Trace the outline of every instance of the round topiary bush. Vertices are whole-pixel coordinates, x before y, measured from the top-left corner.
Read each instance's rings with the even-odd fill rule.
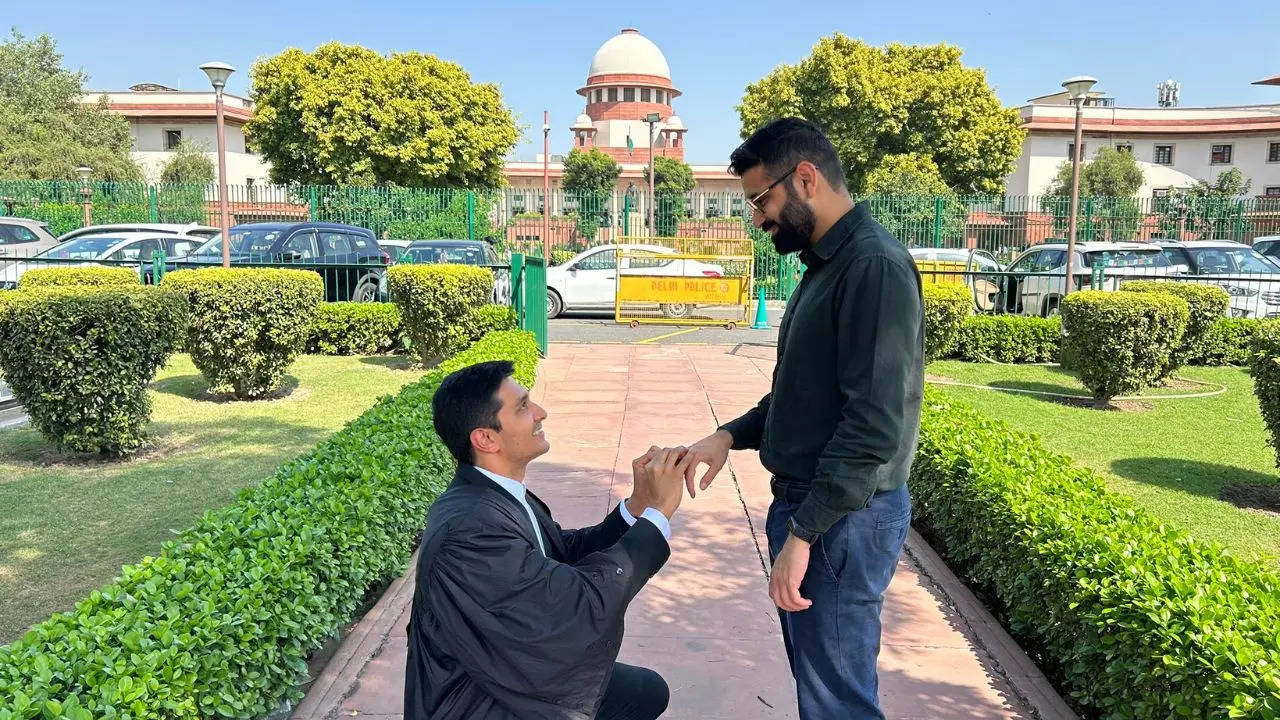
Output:
[[[401,321],[399,309],[392,303],[366,302],[336,302],[319,304],[307,343],[307,353],[330,355],[364,355],[388,352],[397,346],[401,331]]]
[[[323,297],[323,283],[318,273],[302,270],[257,268],[211,268],[167,273],[160,286],[180,292],[188,301],[191,318],[185,346],[213,392],[232,391],[238,399],[261,398],[278,388],[288,367],[305,348],[317,308]]]
[[[138,273],[133,270],[121,267],[91,267],[68,266],[31,269],[24,273],[19,280],[19,289],[24,290],[49,287],[106,287],[137,286],[141,284]]]
[[[476,335],[477,309],[486,303],[493,290],[494,278],[492,273],[484,268],[461,265],[441,264],[426,265],[400,264],[390,268],[387,274],[388,290],[392,300],[400,310],[402,323],[412,342],[412,347],[424,366],[433,366],[450,355],[463,349]]]
[[[1216,322],[1226,316],[1231,298],[1223,288],[1211,285],[1189,282],[1144,280],[1124,282],[1122,290],[1133,292],[1154,292],[1170,294],[1185,300],[1189,307],[1189,319],[1181,344],[1172,355],[1171,362],[1164,370],[1163,377],[1170,375],[1177,367],[1192,363],[1205,355],[1207,342]]]
[[[472,342],[478,340],[491,332],[515,330],[517,325],[517,319],[515,311],[508,306],[495,304],[487,304],[476,309],[472,314],[471,323],[473,330]]]
[[[926,362],[931,362],[946,356],[953,352],[957,345],[962,325],[973,309],[973,299],[967,287],[957,284],[925,284],[923,288]]]
[[[166,360],[187,327],[187,307],[181,295],[154,287],[122,287],[41,289],[14,293],[0,305],[0,371],[31,418],[32,424],[60,448],[85,453],[124,454],[142,447],[151,407],[145,388]]]
[[[1066,334],[1063,344],[1063,355],[1070,355],[1083,383],[1093,393],[1097,406],[1104,406],[1112,397],[1148,387],[1160,379],[1174,351],[1179,347],[1188,322],[1189,308],[1186,301],[1170,294],[1088,290],[1071,293],[1061,304],[1063,326]]]
[[[1259,322],[1251,339],[1250,350],[1250,373],[1254,382],[1254,391],[1259,403],[1260,410],[1267,427],[1271,444],[1276,453],[1277,467],[1280,467],[1280,319],[1269,319]]]

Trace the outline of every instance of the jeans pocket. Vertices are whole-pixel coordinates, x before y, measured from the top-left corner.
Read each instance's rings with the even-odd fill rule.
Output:
[[[911,509],[909,508],[880,516],[876,517],[876,529],[873,540],[877,550],[888,552],[897,552],[904,542],[909,528],[912,515]]]
[[[815,541],[816,548],[814,554],[831,580],[837,581],[844,570],[848,553],[848,537],[850,518],[846,516]]]

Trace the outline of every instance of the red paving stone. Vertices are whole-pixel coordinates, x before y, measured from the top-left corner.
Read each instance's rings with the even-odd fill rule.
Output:
[[[621,660],[658,669],[673,688],[667,719],[796,718],[795,697],[761,556],[768,551],[762,525],[770,501],[768,475],[753,453],[734,453],[729,464],[709,489],[686,501],[673,521],[672,558],[630,606]],[[567,527],[593,524],[630,490],[631,460],[653,444],[688,444],[752,405],[768,389],[773,348],[692,346],[556,345],[543,363],[534,395],[551,413],[546,425],[553,450],[532,468],[527,484],[552,507],[558,522]],[[905,553],[886,598],[880,671],[882,704],[889,718],[1031,718],[1033,714],[996,670],[984,647],[944,593]],[[299,720],[342,717],[401,718],[407,603],[412,591],[412,575],[399,582],[350,636],[293,716]]]

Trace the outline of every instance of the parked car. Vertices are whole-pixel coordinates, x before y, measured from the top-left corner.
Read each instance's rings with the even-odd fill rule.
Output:
[[[676,254],[674,249],[653,245],[601,245],[579,253],[565,263],[547,268],[547,309],[549,318],[554,318],[566,311],[612,311],[615,304],[618,270],[618,252],[651,254],[653,259],[626,259],[621,272],[645,275],[665,275],[689,277],[724,277],[724,270],[721,266],[696,260],[667,258],[661,256]],[[683,303],[671,303],[660,305],[663,314],[671,318],[685,317],[693,311],[693,305]]]
[[[1264,236],[1255,238],[1252,244],[1252,248],[1280,266],[1280,235],[1275,236]]]
[[[13,217],[0,217],[0,262],[14,258],[28,258],[58,244],[58,240],[49,232],[47,223],[42,221]]]
[[[484,241],[459,239],[440,239],[436,240],[413,240],[406,250],[406,261],[414,263],[444,263],[489,266],[495,277],[495,282],[491,302],[504,305],[510,305],[512,288],[510,269],[504,266],[491,246]]]
[[[219,233],[218,228],[192,223],[127,223],[117,224],[92,225],[76,229],[63,234],[58,237],[59,243],[86,235],[110,234],[119,235],[127,233],[158,233],[170,235],[187,235],[207,239]]]
[[[1065,295],[1066,242],[1052,242],[1035,245],[1018,255],[1005,270],[1012,275],[1001,277],[1000,309],[1006,312],[1045,316],[1058,315],[1061,298]],[[1124,280],[1146,277],[1159,277],[1187,273],[1187,265],[1176,266],[1159,245],[1149,243],[1088,241],[1076,244],[1073,271],[1077,284],[1086,286],[1095,264],[1101,263],[1105,269],[1104,289],[1117,289]]]
[[[1002,267],[991,253],[980,249],[942,248],[911,248],[909,252],[921,273],[923,283],[962,283],[968,286],[973,296],[976,310],[980,312],[990,312],[996,309],[999,296]],[[979,272],[992,274],[970,274]]]
[[[1207,276],[1203,282],[1222,287],[1230,297],[1229,313],[1233,317],[1280,317],[1280,266],[1250,246],[1231,241],[1184,241],[1160,240],[1156,242],[1170,258],[1171,263],[1186,266],[1188,275]]]
[[[231,264],[236,265],[284,265],[297,264],[314,270],[324,278],[326,301],[373,301],[385,297],[385,271],[392,258],[381,249],[370,230],[342,224],[309,222],[298,223],[268,222],[240,224],[229,229]],[[222,262],[222,238],[219,232],[189,254],[176,259],[169,269],[202,264],[218,264]]]
[[[167,256],[179,253],[187,253],[198,243],[198,239],[190,236],[153,233],[126,233],[120,234],[85,235],[58,244],[27,259],[12,262],[0,269],[0,289],[14,289],[24,274],[31,269],[75,265],[106,265],[114,267],[126,267],[150,274],[142,267],[151,262],[156,251],[163,251]]]
[[[413,241],[404,239],[390,239],[384,238],[378,240],[379,247],[389,255],[393,264],[399,261]]]

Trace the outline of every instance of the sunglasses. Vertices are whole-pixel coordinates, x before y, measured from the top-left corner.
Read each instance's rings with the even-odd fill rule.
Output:
[[[785,180],[798,169],[798,164],[773,182],[762,191],[750,198],[746,199],[746,204],[755,212],[763,214],[763,209],[759,203],[768,193]]]

